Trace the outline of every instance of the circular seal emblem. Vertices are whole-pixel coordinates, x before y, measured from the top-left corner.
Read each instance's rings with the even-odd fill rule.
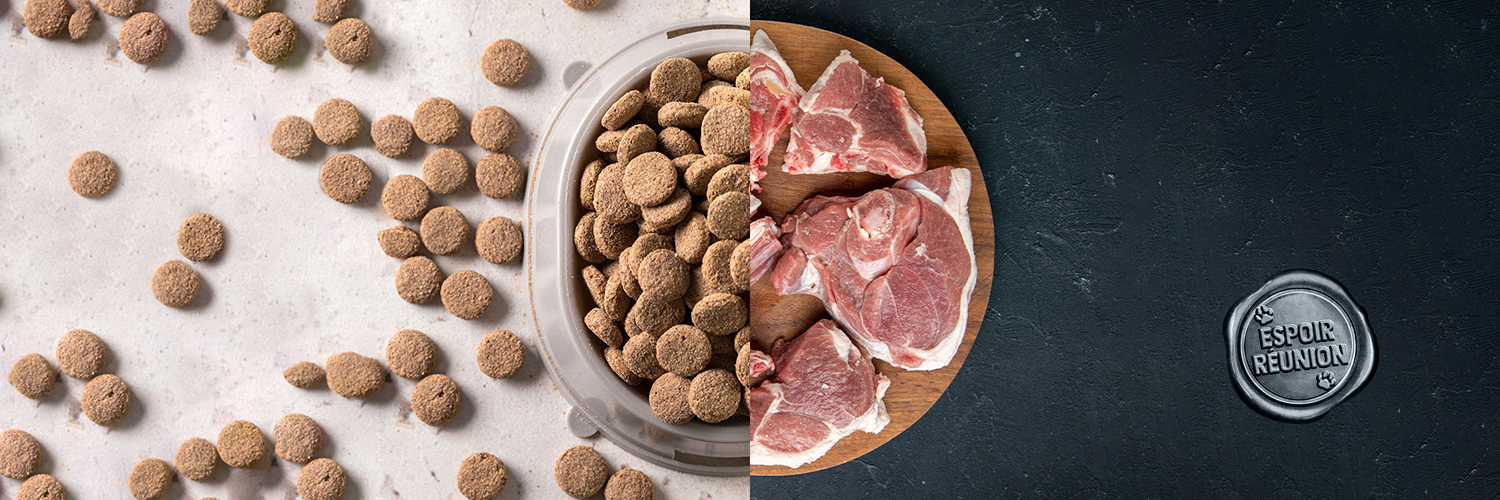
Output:
[[[1293,270],[1278,274],[1232,309],[1225,321],[1230,371],[1237,390],[1248,405],[1267,416],[1288,421],[1308,421],[1318,418],[1359,390],[1371,377],[1375,363],[1375,346],[1363,310],[1355,304],[1344,287],[1328,276],[1308,270]]]

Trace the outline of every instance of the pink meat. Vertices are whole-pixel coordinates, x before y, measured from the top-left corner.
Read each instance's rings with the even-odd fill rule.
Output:
[[[786,126],[793,120],[799,100],[804,96],[804,90],[797,82],[791,69],[779,53],[775,44],[763,30],[758,30],[753,38],[748,87],[751,97],[751,152],[750,159],[752,192],[759,192],[758,183],[765,175],[762,169],[767,163],[771,152]]]
[[[777,259],[782,253],[783,247],[779,239],[780,233],[774,221],[769,217],[763,217],[751,223],[749,236],[744,244],[750,245],[750,279],[751,283],[758,281],[763,275],[771,269]]]
[[[899,178],[926,171],[926,140],[921,118],[910,106],[903,91],[869,75],[847,51],[843,51],[827,68],[821,77],[800,101],[798,113],[792,126],[790,141],[783,164],[784,170],[790,173],[872,172]]]
[[[773,350],[776,368],[775,377],[750,390],[747,401],[751,412],[751,449],[752,465],[781,465],[794,468],[813,461],[825,454],[836,442],[857,430],[879,433],[889,421],[882,399],[890,381],[876,373],[868,355],[863,352],[832,321],[822,320],[792,341]]]

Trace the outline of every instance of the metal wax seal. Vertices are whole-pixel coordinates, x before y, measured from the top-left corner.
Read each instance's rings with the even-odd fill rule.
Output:
[[[1375,364],[1375,344],[1363,311],[1340,284],[1326,275],[1306,270],[1293,270],[1278,274],[1234,307],[1225,321],[1230,370],[1237,390],[1248,405],[1267,416],[1288,421],[1309,421],[1320,417],[1360,389],[1371,377]]]

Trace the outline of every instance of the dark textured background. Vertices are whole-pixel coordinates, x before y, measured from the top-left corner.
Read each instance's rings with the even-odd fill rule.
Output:
[[[860,40],[904,63],[946,102],[977,150],[996,215],[996,280],[984,328],[957,380],[923,420],[882,448],[858,460],[818,474],[752,480],[753,499],[814,498],[1203,497],[1224,498],[1494,498],[1500,491],[1500,339],[1500,159],[1500,6],[1495,2],[1220,2],[1113,6],[1114,2],[960,2],[752,0],[752,17],[814,25]],[[1379,353],[1375,376],[1363,391],[1314,424],[1288,424],[1267,419],[1243,405],[1230,384],[1221,323],[1230,306],[1275,273],[1288,268],[1317,269],[1342,281],[1369,314]]]

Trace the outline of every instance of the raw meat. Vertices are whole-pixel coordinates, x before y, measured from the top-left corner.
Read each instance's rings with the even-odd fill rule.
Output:
[[[782,167],[789,173],[874,172],[898,178],[926,171],[926,141],[922,118],[911,108],[903,91],[869,75],[847,51],[843,51],[830,64],[821,77],[800,101],[800,111],[792,126],[790,141]]]
[[[748,89],[751,95],[751,149],[750,162],[753,192],[759,192],[758,183],[765,175],[762,169],[768,162],[769,155],[784,129],[792,120],[797,110],[797,106],[805,91],[797,82],[791,69],[779,53],[775,44],[762,29],[753,36]]]
[[[750,282],[753,284],[772,268],[777,258],[782,252],[783,248],[779,240],[780,232],[773,219],[769,217],[763,217],[751,223],[749,235],[745,244],[750,245],[749,267],[750,271]]]
[[[876,373],[868,355],[863,352],[833,323],[825,319],[820,321],[775,354],[775,377],[750,390],[748,396],[751,418],[751,463],[757,465],[780,465],[795,468],[815,460],[825,454],[836,442],[858,430],[878,434],[890,421],[882,399],[890,384],[889,379]]]
[[[804,293],[819,297],[835,320],[872,356],[907,370],[933,370],[947,365],[956,353],[966,330],[969,300],[978,277],[967,210],[971,177],[967,169],[944,167],[905,178],[890,188],[873,191],[859,198],[818,196],[805,202],[782,222],[784,252],[771,274],[773,288],[781,295]]]

